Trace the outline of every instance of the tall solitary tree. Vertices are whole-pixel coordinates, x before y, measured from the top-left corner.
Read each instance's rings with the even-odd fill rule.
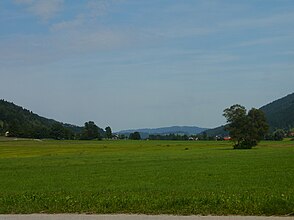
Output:
[[[223,114],[226,118],[228,123],[225,127],[226,130],[228,130],[232,139],[235,143],[234,145],[234,149],[250,149],[258,144],[258,143],[264,136],[267,132],[269,127],[266,121],[265,115],[261,110],[253,108],[247,112],[245,107],[238,104],[235,104],[229,108],[225,109]]]
[[[92,121],[88,121],[90,122],[86,122],[81,136],[81,139],[88,140],[96,139],[97,137],[99,140],[100,136],[99,129],[97,125]]]
[[[106,138],[110,139],[111,137],[112,139],[112,131],[110,127],[109,126],[105,128]]]
[[[135,132],[133,133],[132,133],[129,135],[129,139],[134,140],[141,140],[141,136],[139,132]]]

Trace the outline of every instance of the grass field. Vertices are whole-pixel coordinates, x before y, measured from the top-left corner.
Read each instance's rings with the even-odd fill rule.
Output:
[[[1,138],[0,145],[0,213],[134,213],[157,214],[180,214],[184,215],[197,214],[227,215],[231,214],[246,215],[294,215],[294,141],[272,142],[262,142],[258,147],[251,150],[233,150],[230,142],[217,142],[137,141],[56,141],[48,140],[44,141],[22,140],[17,141]]]

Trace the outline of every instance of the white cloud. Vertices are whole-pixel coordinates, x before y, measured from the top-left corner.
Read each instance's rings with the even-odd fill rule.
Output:
[[[0,59],[4,65],[11,66],[14,62],[23,65],[41,64],[54,62],[63,59],[67,59],[84,54],[109,50],[116,49],[128,46],[135,42],[134,38],[135,32],[127,28],[109,28],[99,24],[94,17],[107,13],[110,9],[111,5],[115,3],[119,3],[121,0],[114,1],[110,0],[101,0],[99,1],[86,1],[79,5],[79,10],[74,14],[72,19],[64,20],[60,20],[49,27],[51,32],[44,34],[34,34],[28,35],[22,34],[11,36],[4,38],[0,41]],[[51,18],[62,9],[64,0],[13,0],[15,4],[21,5],[28,11],[44,20]]]
[[[63,5],[64,0],[14,0],[14,1],[16,4],[25,5],[27,11],[39,17],[43,20],[47,20],[50,19],[60,11]]]

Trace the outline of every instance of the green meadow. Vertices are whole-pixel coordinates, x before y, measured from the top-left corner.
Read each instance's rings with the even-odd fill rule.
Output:
[[[202,141],[90,141],[16,140],[1,138],[0,143],[0,213],[132,213],[189,215],[193,214],[210,215],[294,215],[294,142],[289,140],[281,142],[261,142],[258,147],[251,150],[233,150],[231,142]]]

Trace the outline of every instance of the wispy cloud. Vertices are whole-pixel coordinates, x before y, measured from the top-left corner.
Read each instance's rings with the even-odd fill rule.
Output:
[[[50,19],[56,15],[59,11],[61,11],[64,1],[65,0],[14,0],[15,3],[20,5],[24,5],[27,11],[42,19],[42,20],[46,20]]]
[[[103,51],[107,51],[123,47],[131,44],[131,37],[129,32],[127,31],[100,29],[92,31],[87,30],[81,31],[77,31],[73,30],[64,32],[53,33],[47,36],[31,35],[19,35],[11,36],[8,38],[2,38],[0,42],[0,59],[2,64],[12,66],[17,64],[20,65],[36,65],[55,62],[61,60],[66,60],[74,57],[96,52],[102,53]]]
[[[77,31],[67,32],[63,34],[54,35],[51,39],[52,39],[54,44],[56,44],[65,50],[69,50],[73,52],[89,52],[97,50],[114,49],[119,47],[128,43],[128,34],[123,31],[118,31],[103,29],[99,29],[101,30],[89,31],[85,30],[85,32],[81,32]]]
[[[111,0],[89,0],[87,4],[87,8],[89,9],[89,13],[88,15],[92,17],[96,17],[98,16],[105,15],[109,9],[112,3],[114,2]]]
[[[277,43],[279,43],[287,41],[292,40],[294,37],[293,35],[287,35],[289,36],[284,36],[270,37],[255,39],[241,42],[235,45],[232,46],[235,47],[247,47],[261,45],[271,45]]]
[[[78,12],[80,13],[75,14],[73,18],[55,23],[50,27],[51,32],[52,31],[61,31],[77,29],[82,27],[84,29],[88,26],[95,25],[98,19],[108,14],[114,4],[118,4],[124,0],[88,0],[90,1],[85,1],[81,6],[82,10]]]
[[[293,56],[294,54],[294,50],[290,51],[292,50],[280,52],[279,51],[278,55],[289,55]]]
[[[33,0],[14,0],[15,3],[20,4],[31,4],[35,1]]]
[[[222,23],[219,26],[222,28],[263,28],[276,25],[293,24],[294,18],[294,13],[282,13],[284,14],[267,15],[269,16],[251,18],[237,19],[235,20]]]
[[[84,15],[79,15],[74,18],[74,19],[66,21],[62,21],[51,25],[50,30],[53,31],[61,31],[75,29],[81,27],[82,27],[85,22],[85,18]]]

